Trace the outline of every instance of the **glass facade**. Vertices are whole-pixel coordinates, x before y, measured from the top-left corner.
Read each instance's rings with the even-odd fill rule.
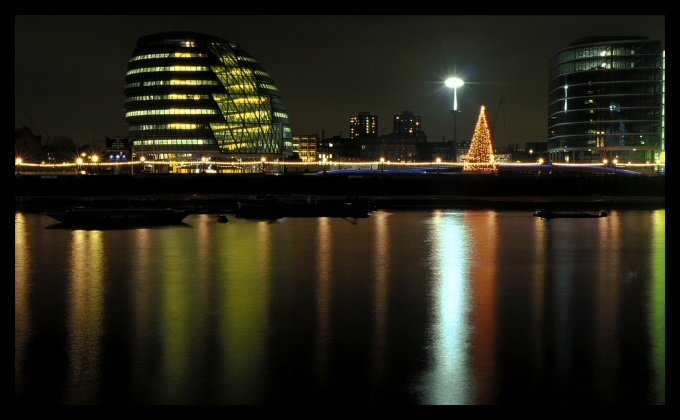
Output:
[[[616,158],[619,162],[654,163],[665,149],[665,55],[661,42],[651,41],[644,37],[592,37],[575,41],[552,57],[549,63],[548,153],[552,162],[602,162],[606,159],[611,162]]]
[[[281,155],[292,148],[292,135],[287,111],[277,88],[269,75],[260,64],[237,44],[213,36],[190,32],[164,32],[139,38],[128,65],[125,81],[125,115],[134,154],[140,154],[160,160],[211,159],[251,157],[259,160],[261,156]]]

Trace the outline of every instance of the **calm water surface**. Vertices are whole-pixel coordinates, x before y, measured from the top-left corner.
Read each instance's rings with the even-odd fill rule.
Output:
[[[55,221],[41,214],[15,212],[15,404],[390,404],[394,405],[467,404],[665,404],[665,211],[615,211],[603,219],[539,219],[524,211],[430,210],[422,211],[377,211],[357,222],[335,218],[287,218],[272,222],[235,219],[220,225],[213,214],[189,215],[184,226],[114,230],[75,230],[52,227]]]

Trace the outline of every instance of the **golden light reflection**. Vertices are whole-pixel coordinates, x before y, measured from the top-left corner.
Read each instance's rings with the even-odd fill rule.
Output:
[[[550,220],[536,217],[532,226],[533,238],[535,245],[533,259],[533,275],[532,284],[533,288],[531,336],[531,352],[535,362],[532,364],[534,377],[538,379],[543,376],[543,368],[545,361],[545,348],[542,335],[545,327],[546,295],[547,288],[546,281],[548,277],[549,253],[549,233]]]
[[[653,403],[665,405],[665,312],[666,308],[665,303],[665,209],[655,211],[652,215],[652,245],[649,250],[653,255],[649,258],[653,261],[652,270],[652,281],[650,293],[650,325],[653,349],[652,353],[653,363],[656,374],[656,392],[652,397]]]
[[[470,355],[472,359],[472,368],[475,372],[474,383],[469,386],[474,388],[474,396],[472,400],[477,404],[492,404],[497,393],[496,387],[497,368],[492,361],[497,359],[496,350],[496,339],[498,335],[497,318],[499,310],[498,297],[499,293],[498,276],[498,249],[500,242],[498,222],[498,213],[494,211],[480,211],[478,212],[466,212],[464,220],[466,229],[465,235],[470,238],[466,248],[458,252],[462,254],[466,253],[470,255],[468,283],[472,285],[469,291],[473,299],[466,298],[465,302],[471,302],[473,308],[470,319],[475,332],[471,338]]]
[[[155,268],[149,262],[148,251],[156,248],[152,240],[151,229],[135,229],[134,248],[131,253],[130,261],[120,261],[120,263],[131,266],[130,272],[135,274],[131,281],[133,305],[132,309],[133,314],[130,318],[133,326],[134,338],[131,342],[132,348],[132,379],[131,383],[133,387],[144,383],[148,380],[146,367],[148,360],[143,356],[151,353],[154,345],[152,332],[154,328],[154,309],[158,294],[158,290],[154,288]]]
[[[620,214],[613,210],[606,218],[599,219],[594,231],[597,242],[596,251],[602,255],[597,271],[595,290],[599,310],[595,312],[595,320],[596,330],[601,332],[596,336],[597,344],[597,362],[600,367],[596,372],[606,372],[613,371],[621,363],[620,359],[618,339],[621,333],[620,328],[621,306],[622,282],[628,279],[622,279],[620,255],[621,251],[620,247],[621,241],[625,241],[622,237]],[[613,383],[606,373],[596,376],[595,381],[600,389],[611,387]],[[573,237],[571,241],[577,241],[581,239]],[[613,393],[613,388],[608,391]]]
[[[69,367],[68,378],[70,394],[65,397],[69,404],[78,404],[95,400],[99,389],[94,384],[101,383],[101,366],[104,307],[106,259],[106,251],[103,238],[104,232],[97,230],[74,230],[72,236],[69,266],[71,283],[68,295],[71,299],[69,311]]]
[[[272,238],[274,226],[266,221],[235,220],[225,225],[229,230],[220,247],[223,253],[220,257],[231,263],[223,268],[221,277],[218,281],[218,328],[221,347],[223,391],[229,400],[244,404],[260,400],[263,387],[262,379],[265,375],[266,364],[264,360],[268,343],[266,331],[269,323],[269,313],[272,276]],[[254,235],[252,223],[257,223]],[[224,245],[228,239],[229,246]]]
[[[392,266],[390,256],[391,251],[389,229],[389,218],[391,213],[379,211],[372,213],[371,217],[374,221],[375,229],[374,251],[375,255],[374,275],[375,279],[375,328],[374,344],[372,348],[373,354],[373,367],[371,370],[374,382],[376,382],[384,375],[385,369],[386,336],[387,336],[389,284],[389,279],[392,274],[389,268]]]
[[[163,273],[160,289],[160,319],[164,321],[160,326],[160,337],[164,344],[162,357],[164,378],[160,381],[164,392],[169,393],[163,397],[174,401],[184,401],[192,387],[191,378],[193,372],[192,353],[196,350],[193,345],[197,332],[195,315],[201,303],[195,300],[196,277],[195,272],[197,268],[194,259],[187,258],[186,246],[180,229],[161,230],[161,238],[153,249],[157,266],[153,268],[158,273]]]
[[[331,325],[330,316],[332,308],[332,278],[331,274],[333,265],[332,260],[332,246],[333,238],[330,223],[330,218],[318,218],[318,235],[317,239],[318,247],[316,273],[317,271],[317,291],[316,296],[317,318],[317,337],[314,350],[315,358],[314,363],[315,377],[318,389],[325,389],[327,385],[325,380],[329,377],[328,373],[329,367],[329,352],[331,329]]]
[[[15,212],[15,392],[19,392],[23,386],[25,353],[27,344],[31,341],[30,312],[30,304],[29,299],[32,286],[31,279],[33,277],[32,260],[31,252],[23,252],[32,248],[28,242],[28,234],[26,225],[27,221],[25,216],[21,213]]]

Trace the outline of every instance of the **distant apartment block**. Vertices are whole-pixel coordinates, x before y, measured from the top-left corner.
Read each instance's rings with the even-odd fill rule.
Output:
[[[306,162],[314,162],[318,161],[318,156],[319,136],[315,133],[310,135],[303,135],[293,136],[293,155],[298,155],[301,161]]]
[[[368,112],[359,112],[358,115],[350,117],[350,139],[367,138],[378,138],[378,116],[372,115]]]
[[[405,135],[413,135],[418,134],[422,132],[421,116],[417,116],[413,115],[413,111],[404,111],[399,115],[394,115],[394,128],[393,132],[396,134]]]

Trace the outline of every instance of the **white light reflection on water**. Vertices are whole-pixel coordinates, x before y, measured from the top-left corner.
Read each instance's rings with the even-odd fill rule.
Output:
[[[608,218],[543,220],[525,212],[436,211],[420,212],[377,212],[353,225],[342,219],[289,219],[278,222],[235,220],[219,225],[212,215],[190,215],[185,226],[94,232],[46,228],[46,215],[15,215],[15,392],[17,404],[65,403],[174,404],[360,403],[429,404],[665,404],[665,211],[613,211]]]
[[[429,229],[428,236],[431,240],[433,275],[432,295],[433,319],[429,332],[429,347],[430,367],[424,373],[417,390],[422,396],[421,404],[435,405],[448,404],[473,404],[469,348],[472,331],[469,324],[470,298],[468,267],[470,255],[467,251],[469,239],[463,212],[451,212],[437,211],[433,215]]]

